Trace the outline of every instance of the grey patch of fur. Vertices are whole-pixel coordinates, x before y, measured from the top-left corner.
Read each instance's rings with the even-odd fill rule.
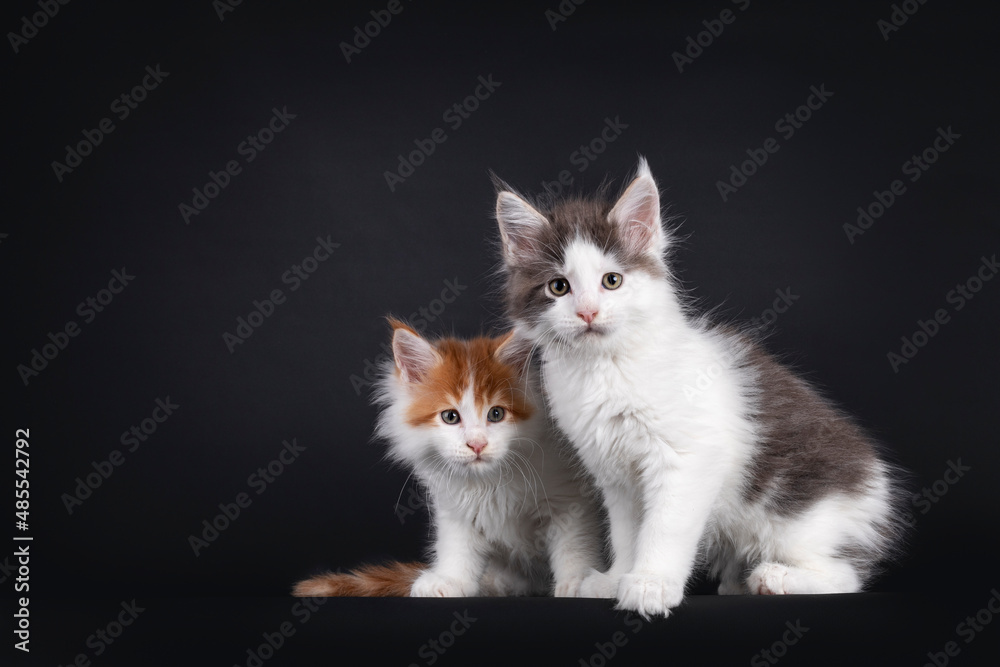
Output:
[[[798,514],[813,505],[817,500],[834,492],[858,494],[870,483],[879,459],[874,443],[852,419],[820,395],[818,391],[781,364],[756,344],[749,348],[745,361],[756,377],[757,390],[755,419],[760,429],[757,451],[751,463],[751,475],[744,489],[744,497],[750,503],[765,497],[768,510],[787,516]]]

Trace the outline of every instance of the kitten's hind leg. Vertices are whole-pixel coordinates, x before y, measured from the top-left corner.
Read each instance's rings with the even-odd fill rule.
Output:
[[[858,592],[861,588],[861,579],[852,564],[846,560],[830,557],[818,557],[809,561],[793,565],[775,562],[763,562],[756,566],[747,578],[747,587],[751,594],[773,595],[788,594],[821,594]]]
[[[793,520],[771,521],[767,539],[752,545],[757,553],[763,554],[746,581],[751,594],[820,593],[850,593],[860,591],[875,562],[885,550],[886,538],[884,533],[890,509],[886,479],[875,477],[866,492],[853,494],[835,493],[820,500]]]

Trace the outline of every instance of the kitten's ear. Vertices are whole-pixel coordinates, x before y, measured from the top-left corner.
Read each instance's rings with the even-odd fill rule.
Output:
[[[645,159],[640,156],[636,177],[617,201],[608,216],[609,221],[618,226],[624,237],[628,251],[635,254],[644,254],[651,251],[658,255],[662,254],[666,246],[666,236],[662,228],[660,213],[659,191]]]
[[[517,330],[511,330],[499,344],[494,353],[494,357],[501,363],[516,369],[519,375],[523,375],[528,368],[535,344],[529,339],[518,334]]]
[[[498,192],[496,207],[496,214],[502,241],[504,260],[510,265],[529,263],[541,248],[540,236],[549,224],[545,217],[518,195],[506,190]]]
[[[439,361],[439,356],[432,345],[406,324],[390,318],[390,323],[393,327],[394,331],[392,343],[394,362],[403,380],[409,383],[421,382]]]

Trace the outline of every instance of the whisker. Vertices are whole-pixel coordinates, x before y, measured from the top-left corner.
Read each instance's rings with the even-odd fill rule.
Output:
[[[404,491],[405,491],[407,484],[414,474],[412,469],[404,481],[396,502],[394,506],[394,513],[398,513],[399,504]]]

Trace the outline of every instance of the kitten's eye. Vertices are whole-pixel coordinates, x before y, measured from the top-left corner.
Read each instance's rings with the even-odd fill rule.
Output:
[[[548,283],[548,289],[553,295],[559,297],[564,295],[569,292],[570,288],[569,282],[563,278],[556,278]]]
[[[494,406],[489,411],[487,417],[488,421],[493,422],[498,422],[502,421],[505,415],[505,411],[502,407]]]
[[[623,281],[623,275],[616,273],[608,273],[603,276],[602,285],[609,290],[614,290],[620,287]]]
[[[441,415],[442,420],[447,424],[452,425],[456,424],[460,422],[460,418],[459,414],[456,410],[450,409],[442,412]]]

